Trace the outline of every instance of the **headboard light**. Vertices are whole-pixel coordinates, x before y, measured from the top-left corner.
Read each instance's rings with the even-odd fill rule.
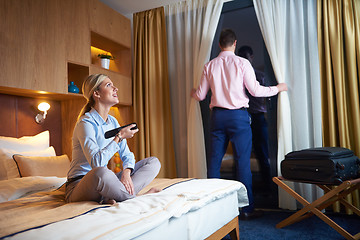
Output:
[[[38,106],[38,109],[44,113],[40,113],[36,115],[35,120],[38,124],[40,124],[45,120],[47,112],[50,108],[50,105],[49,104],[45,102],[41,102]]]

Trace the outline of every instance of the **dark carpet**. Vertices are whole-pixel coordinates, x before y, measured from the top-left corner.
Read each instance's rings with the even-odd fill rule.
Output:
[[[253,191],[255,207],[259,209],[264,209],[264,215],[260,218],[247,221],[239,220],[240,239],[243,240],[321,240],[343,240],[345,238],[331,227],[315,215],[304,220],[280,229],[276,229],[276,224],[280,222],[295,213],[294,211],[278,210],[278,188],[276,184],[272,182],[265,185],[261,180],[261,176],[257,172],[253,172]],[[360,232],[360,217],[355,214],[351,215],[327,213],[327,216],[351,234],[354,235]],[[222,177],[226,179],[234,179],[234,176],[229,174]],[[227,236],[223,239],[227,240],[231,238]]]
[[[264,214],[261,218],[245,221],[240,220],[239,222],[240,240],[280,240],[284,239],[299,240],[340,240],[345,238],[316,216],[314,216],[280,229],[276,229],[276,224],[293,214],[295,212],[274,210],[264,210]],[[360,232],[360,218],[356,215],[334,214],[327,214],[334,222],[338,224],[351,234],[353,235]],[[230,239],[228,235],[225,239]]]

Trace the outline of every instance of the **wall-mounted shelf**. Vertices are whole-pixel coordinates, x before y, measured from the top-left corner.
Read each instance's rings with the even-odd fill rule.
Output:
[[[94,31],[91,31],[91,63],[89,71],[89,74],[94,74],[99,73],[106,74],[113,82],[115,86],[119,89],[118,93],[119,103],[121,105],[132,106],[132,93],[131,62],[131,52],[130,48],[121,44]],[[100,59],[98,56],[98,54],[107,52],[116,58],[110,61],[110,65],[109,69],[105,69],[101,67]]]
[[[110,61],[110,70],[120,73],[126,76],[131,77],[131,52],[129,48],[120,44],[93,31],[91,31],[91,64],[98,65],[96,66],[101,66],[100,62],[100,58],[98,56],[99,53],[109,52],[116,58]]]
[[[82,94],[67,93],[67,94],[54,93],[50,92],[40,91],[28,89],[24,89],[8,87],[1,86],[0,89],[0,93],[10,95],[20,96],[27,97],[49,99],[61,101],[64,100],[79,99],[83,99],[83,98]]]
[[[82,84],[83,82],[89,74],[89,67],[85,65],[80,64],[71,62],[68,62],[67,64],[68,72],[67,70],[68,76],[67,74],[68,79],[67,84],[70,84],[71,81],[74,82],[74,83],[79,89],[80,90],[79,95],[82,95]],[[75,94],[73,93],[68,93],[73,95]]]

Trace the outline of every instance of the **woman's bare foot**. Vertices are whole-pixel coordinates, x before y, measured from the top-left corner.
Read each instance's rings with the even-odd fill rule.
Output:
[[[157,188],[152,188],[145,193],[145,194],[156,193],[161,192],[159,191],[163,191],[161,189]]]
[[[103,204],[108,204],[112,205],[116,204],[116,201],[113,199],[110,199],[103,201]]]

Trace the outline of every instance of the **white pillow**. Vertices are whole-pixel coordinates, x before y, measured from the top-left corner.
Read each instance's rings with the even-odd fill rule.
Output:
[[[5,180],[20,177],[19,171],[15,161],[14,162],[13,155],[16,154],[20,154],[24,156],[40,156],[44,157],[51,156],[56,156],[56,154],[55,150],[52,146],[40,151],[31,151],[25,152],[17,151],[6,149],[0,149],[0,180]]]
[[[26,136],[19,138],[8,137],[0,136],[0,148],[3,149],[13,150],[14,151],[21,152],[40,151],[45,149],[49,147],[49,139],[50,135],[48,130],[43,132],[42,132],[34,136]]]

